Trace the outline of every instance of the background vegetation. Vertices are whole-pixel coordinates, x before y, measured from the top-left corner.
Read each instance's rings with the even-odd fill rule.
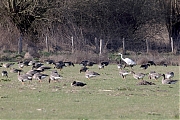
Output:
[[[146,42],[148,41],[149,52],[168,52],[179,53],[180,43],[180,37],[179,33],[180,29],[180,0],[72,0],[1,0],[0,3],[0,36],[1,34],[0,43],[0,47],[3,53],[4,51],[17,52],[21,54],[28,51],[35,51],[39,53],[46,52],[44,55],[51,53],[58,53],[59,51],[65,53],[72,53],[72,36],[73,38],[73,52],[82,54],[84,52],[99,54],[99,40],[103,39],[103,53],[110,53],[122,50],[122,42],[124,37],[126,50],[136,52],[147,52]],[[171,37],[173,41],[173,51],[171,48]]]

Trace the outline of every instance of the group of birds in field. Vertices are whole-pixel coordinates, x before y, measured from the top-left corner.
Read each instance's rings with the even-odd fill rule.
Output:
[[[65,62],[61,61],[55,62],[52,60],[46,60],[44,61],[46,64],[50,64],[54,65],[54,69],[52,71],[51,69],[51,74],[49,75],[42,73],[46,70],[49,70],[53,67],[45,66],[43,62],[28,61],[24,61],[18,62],[18,65],[19,69],[13,68],[12,66],[16,63],[2,63],[2,67],[11,69],[10,70],[10,72],[14,73],[18,73],[17,77],[19,81],[23,84],[28,81],[32,81],[32,79],[38,80],[40,82],[48,76],[49,76],[49,81],[48,79],[49,84],[51,81],[59,81],[57,80],[64,78],[58,73],[57,69],[61,70],[64,68],[62,67],[73,66],[75,65],[71,62]],[[161,74],[154,71],[152,71],[149,73],[135,73],[133,70],[133,68],[136,64],[136,62],[131,59],[127,58],[123,58],[123,56],[120,52],[118,55],[120,55],[121,59],[126,63],[124,65],[120,63],[117,64],[117,68],[119,69],[119,75],[122,76],[123,79],[126,79],[126,76],[130,74],[132,74],[134,78],[138,80],[141,79],[143,80],[139,82],[138,85],[155,85],[155,83],[144,80],[143,79],[147,74],[149,78],[149,79],[153,79],[158,80],[162,75],[162,84],[173,84],[177,82],[179,80],[172,80],[172,79],[174,76],[174,72],[168,72],[164,74]],[[82,66],[79,71],[80,73],[83,72],[84,72],[87,79],[91,79],[89,78],[94,77],[101,75],[97,72],[89,70],[89,67],[94,65],[95,64],[97,63],[93,62],[92,62],[85,60],[78,64]],[[148,61],[148,63],[146,64],[140,65],[140,68],[145,69],[147,69],[149,66],[156,65],[153,61]],[[87,84],[79,81],[74,81],[70,84],[73,86],[81,86],[81,87],[86,85]],[[104,67],[109,65],[109,62],[102,62],[98,64],[98,69],[103,69]],[[23,74],[20,74],[24,71],[23,70],[22,68],[25,66],[33,66],[30,68],[32,69],[27,72]],[[4,76],[8,77],[8,72],[5,70],[2,71],[2,75],[4,78]],[[130,67],[130,70],[125,69],[125,67]]]

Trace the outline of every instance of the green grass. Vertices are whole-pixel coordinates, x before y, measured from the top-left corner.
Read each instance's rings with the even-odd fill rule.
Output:
[[[157,81],[153,80],[149,80],[146,75],[145,80],[152,81],[157,85],[149,86],[144,86],[136,85],[139,81],[134,79],[131,75],[127,76],[126,81],[119,76],[117,66],[115,65],[110,65],[106,67],[102,70],[98,70],[97,64],[89,69],[100,73],[101,75],[93,78],[89,80],[85,78],[84,73],[79,73],[80,66],[75,64],[75,67],[67,67],[58,72],[63,76],[63,79],[58,82],[53,82],[49,84],[47,79],[41,83],[35,80],[30,83],[25,83],[24,87],[17,79],[17,73],[9,73],[9,78],[5,78],[1,77],[0,88],[0,118],[7,119],[179,119],[179,82],[176,84],[170,86],[161,84],[161,78]],[[147,73],[152,70],[154,70],[161,73],[165,73],[169,71],[174,71],[175,75],[174,79],[179,79],[179,66],[168,66],[167,68],[162,66],[153,66],[145,70],[141,70],[139,66],[135,66],[133,71],[138,72],[136,71]],[[75,80],[84,82],[88,85],[84,87],[71,87],[70,83]],[[24,72],[29,71],[30,67],[24,68]],[[48,75],[51,71],[45,71]],[[4,67],[0,69],[5,70]],[[16,65],[12,67],[18,67]]]

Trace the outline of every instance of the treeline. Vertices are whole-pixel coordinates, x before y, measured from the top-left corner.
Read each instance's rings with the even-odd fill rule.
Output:
[[[148,39],[150,49],[163,49],[169,51],[178,51],[180,44],[180,1],[176,0],[0,0],[0,36],[1,34],[0,43],[1,49],[7,49],[21,52],[28,49],[28,47],[33,47],[42,50],[48,49],[48,51],[55,51],[59,50],[72,51],[72,46],[74,51],[93,51],[99,54],[99,40],[103,39],[103,49],[106,49],[116,51],[122,48],[122,41],[125,40],[126,48],[132,50],[142,50],[146,49]],[[72,45],[72,39],[73,40],[73,47]]]

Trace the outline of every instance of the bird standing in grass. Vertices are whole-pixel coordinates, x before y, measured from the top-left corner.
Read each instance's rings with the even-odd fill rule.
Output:
[[[49,84],[53,79],[53,81],[57,81],[58,79],[62,79],[62,76],[55,70],[56,71],[52,71],[49,78]]]
[[[136,73],[132,71],[130,72],[132,73],[134,78],[138,80],[140,79],[144,80],[142,79],[144,78],[146,74],[142,73]]]
[[[136,62],[135,62],[129,58],[125,58],[121,57],[124,56],[120,53],[117,55],[120,55],[122,60],[127,64],[128,67],[129,65],[131,68],[136,65]],[[125,66],[125,67],[126,67],[126,66]]]
[[[8,72],[6,71],[2,71],[2,77],[6,76],[8,79]]]
[[[87,70],[86,69],[85,76],[86,78],[90,79],[91,77],[95,77],[101,74],[98,73],[93,71]]]
[[[1,63],[4,68],[9,68],[15,64],[13,63]]]
[[[151,71],[148,76],[149,76],[149,79],[153,79],[158,80],[162,75],[159,73],[154,72],[156,71]]]
[[[126,76],[130,73],[128,71],[124,70],[120,70],[119,73],[119,75],[121,75],[123,79],[126,79]]]
[[[33,75],[33,79],[35,79],[39,81],[39,82],[43,82],[41,81],[46,78],[48,75],[47,74],[43,74],[43,73],[38,72]]]
[[[27,74],[22,74],[22,76],[18,70],[18,80],[23,83],[21,84],[24,85],[24,82],[30,81],[28,82],[32,81],[32,76],[31,76]]]
[[[139,67],[142,69],[146,70],[150,65],[148,62],[147,64],[143,64]]]

